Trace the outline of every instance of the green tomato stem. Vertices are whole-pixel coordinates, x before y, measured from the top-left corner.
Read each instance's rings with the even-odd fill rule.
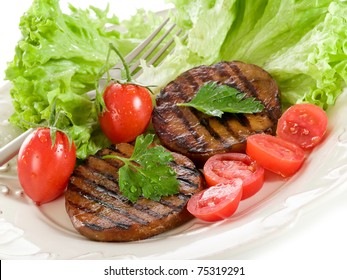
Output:
[[[116,53],[119,57],[121,60],[124,67],[124,68],[126,75],[126,81],[131,83],[132,79],[129,67],[127,63],[122,55],[116,47],[111,43],[110,44],[110,49],[111,49],[116,52]]]

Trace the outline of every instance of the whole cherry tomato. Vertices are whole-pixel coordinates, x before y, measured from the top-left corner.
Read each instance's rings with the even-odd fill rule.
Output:
[[[49,128],[38,128],[31,133],[24,141],[20,149],[17,162],[18,166],[18,177],[21,185],[25,193],[38,205],[49,202],[60,196],[64,191],[67,185],[70,176],[74,169],[76,161],[76,148],[74,143],[70,143],[68,137],[63,133],[59,131],[56,132],[56,138],[54,144],[52,141]]]
[[[153,108],[152,99],[150,94],[147,88],[138,85],[130,84],[111,83],[106,89],[103,95],[103,98],[106,106],[106,110],[99,117],[100,124],[103,131],[112,143],[131,142],[139,135],[143,133],[149,125]]]

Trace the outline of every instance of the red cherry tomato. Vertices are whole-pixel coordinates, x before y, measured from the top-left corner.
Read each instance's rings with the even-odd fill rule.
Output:
[[[312,104],[297,104],[292,106],[285,111],[281,117],[278,122],[277,129],[277,136],[281,138],[294,143],[298,145],[304,149],[310,149],[316,146],[322,139],[326,131],[327,127],[328,119],[326,114],[324,110],[317,106]]]
[[[192,196],[188,202],[187,207],[188,211],[196,217],[202,220],[212,222],[224,219],[230,217],[237,209],[241,199],[242,195],[242,179],[236,179],[228,183],[224,183],[213,186],[202,191]]]
[[[211,186],[221,183],[227,183],[237,178],[242,179],[242,183],[243,191],[242,199],[245,199],[253,195],[260,190],[263,185],[264,181],[264,168],[258,164],[255,160],[251,159],[248,155],[240,153],[227,153],[223,154],[218,154],[211,157],[207,160],[203,168],[203,172],[208,185]]]
[[[66,135],[60,131],[56,132],[56,139],[53,146],[49,128],[38,128],[27,137],[23,143],[20,149],[17,162],[18,166],[18,177],[21,185],[25,193],[38,205],[52,201],[63,193],[67,185],[70,176],[73,171],[76,161],[76,148],[74,144],[71,145]]]
[[[306,155],[304,151],[298,146],[293,143],[287,141],[283,139],[271,135],[265,134],[254,134],[247,138],[246,152],[249,156],[255,160],[262,166],[266,169],[278,174],[284,177],[290,176],[297,172],[302,165],[305,159]]]
[[[153,108],[152,100],[148,90],[144,87],[131,84],[127,84],[111,83],[106,89],[103,95],[103,97],[107,110],[100,115],[99,119],[102,130],[112,143],[129,142],[135,140],[136,137],[144,132],[148,126],[150,121]]]

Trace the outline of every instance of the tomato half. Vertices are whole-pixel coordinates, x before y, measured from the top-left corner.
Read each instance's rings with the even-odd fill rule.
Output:
[[[284,177],[287,177],[292,175],[299,170],[305,160],[306,154],[301,148],[293,143],[287,141],[283,139],[271,135],[265,134],[254,134],[247,138],[246,152],[249,156],[255,160],[262,166],[266,169],[278,174]]]
[[[322,139],[325,133],[327,128],[328,120],[327,116],[324,110],[317,106],[312,104],[297,104],[290,107],[285,111],[281,117],[278,122],[277,129],[277,136],[281,138],[294,143],[298,145],[304,149],[310,149],[316,146]]]
[[[258,164],[255,160],[251,159],[248,155],[240,153],[227,153],[223,154],[218,154],[211,157],[207,160],[203,168],[205,179],[208,185],[211,186],[221,183],[227,183],[236,178],[242,179],[243,194],[241,199],[245,199],[253,195],[260,190],[264,183],[264,168]]]
[[[242,179],[236,179],[231,182],[224,184],[219,184],[206,189],[192,196],[188,202],[187,207],[188,211],[196,217],[200,219],[205,221],[212,222],[224,219],[230,217],[237,209],[241,199],[242,195]]]
[[[135,140],[136,137],[144,132],[148,126],[150,121],[153,108],[152,99],[148,90],[144,87],[131,84],[127,84],[111,83],[106,89],[103,95],[103,97],[107,110],[100,115],[99,119],[102,130],[112,143],[116,143],[129,142]]]
[[[56,139],[53,146],[49,128],[38,128],[27,137],[20,148],[17,161],[18,171],[18,177],[21,185],[25,193],[38,205],[52,201],[63,193],[67,185],[70,176],[75,166],[76,160],[76,148],[74,144],[71,145],[66,135],[60,131],[56,132]]]

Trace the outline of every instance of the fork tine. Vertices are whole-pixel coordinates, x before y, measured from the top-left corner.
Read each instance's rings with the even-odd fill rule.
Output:
[[[169,21],[170,18],[167,18],[164,22],[153,31],[153,33],[149,36],[139,45],[130,53],[125,57],[125,61],[128,63],[130,62],[144,50],[154,38],[163,28]]]
[[[26,137],[33,129],[28,130],[4,146],[0,148],[0,166],[6,163],[18,153],[20,146]],[[170,20],[168,17],[161,25],[157,27],[153,33],[148,37],[130,53],[125,57],[126,62],[128,63],[135,59],[152,41]],[[153,57],[150,61],[151,64],[157,61],[162,54],[167,50],[174,41],[174,39],[170,39]],[[160,40],[158,44],[155,43],[155,46],[152,51],[145,54],[147,58],[158,46],[168,35],[172,30],[175,26],[171,26],[159,40]],[[119,71],[122,67],[121,63],[109,70],[116,70],[119,72],[114,71],[113,75],[110,71],[110,76],[115,78],[114,75],[118,77],[120,73]],[[107,77],[104,75],[99,81],[99,86],[101,90],[107,81]],[[95,98],[96,91],[95,89],[86,93],[91,100]],[[136,77],[142,72],[142,68],[133,76]],[[179,35],[180,31],[175,34]]]
[[[151,65],[155,63],[168,48],[172,45],[174,41],[174,37],[167,42],[165,46],[162,47],[148,62],[149,65]],[[175,33],[175,36],[179,36],[181,34],[182,30],[182,28]]]
[[[159,60],[159,58],[163,55],[165,51],[169,49],[170,47],[174,42],[174,37],[172,37],[161,49],[157,51],[157,53],[145,64],[150,65],[152,65]],[[139,71],[134,74],[132,74],[133,78],[137,78],[143,73],[143,69],[140,69]],[[182,32],[182,29],[179,29],[175,34],[175,36],[179,36]],[[140,61],[140,60],[136,63],[138,67],[141,62]],[[168,31],[166,35],[170,34],[169,33]],[[134,71],[135,69],[131,70]],[[164,33],[163,37],[165,35]],[[173,51],[172,49],[171,51]]]
[[[140,61],[141,59],[145,59],[149,57],[153,52],[160,44],[170,33],[174,28],[176,25],[177,24],[172,24],[168,29],[151,47],[151,48],[146,51],[137,61],[137,62],[130,67],[130,71],[132,72],[140,65]]]
[[[169,22],[170,18],[166,18],[163,23],[158,26],[147,38],[128,54],[124,59],[128,64],[138,56],[150,43],[163,28]],[[111,77],[116,78],[120,78],[120,71],[123,67],[123,65],[121,61],[114,66],[110,69],[109,68],[109,73]],[[106,72],[100,80],[107,80],[107,77]],[[134,69],[130,69],[130,73],[134,71]],[[104,81],[100,84],[104,84],[105,81]]]

